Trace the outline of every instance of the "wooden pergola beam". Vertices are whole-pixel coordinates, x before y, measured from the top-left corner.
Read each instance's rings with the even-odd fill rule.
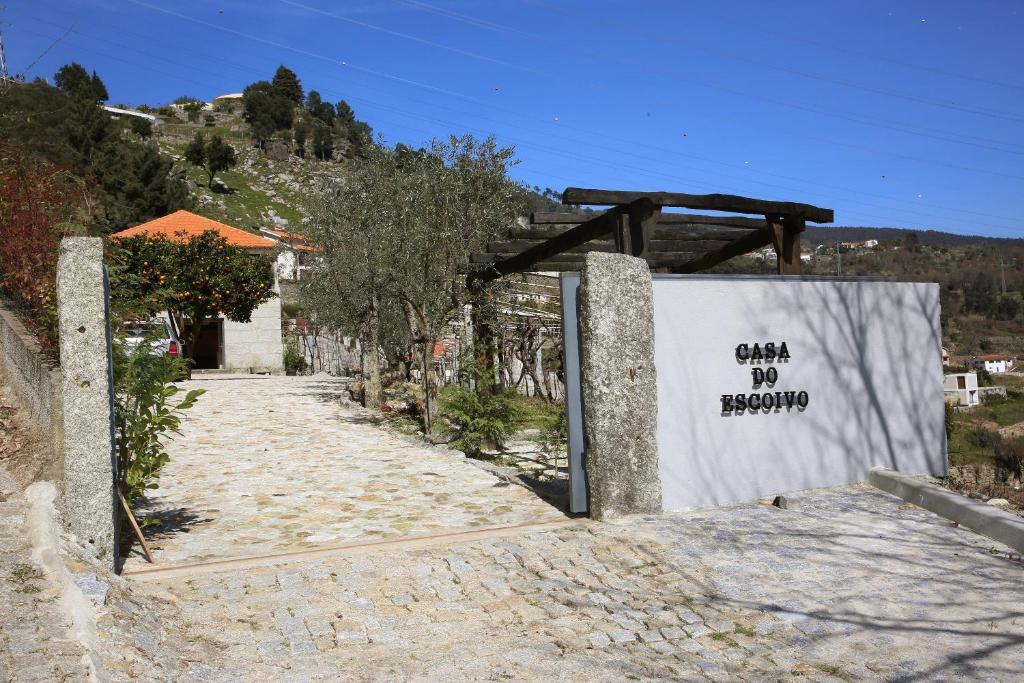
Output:
[[[655,238],[649,241],[649,249],[651,253],[684,251],[693,252],[719,249],[732,240],[691,240],[659,239]],[[529,248],[543,243],[543,239],[511,239],[490,241],[487,245],[487,252],[493,254],[518,254]],[[601,240],[595,240],[568,250],[564,253],[585,253],[593,251],[606,252],[617,252],[616,246],[613,241]]]
[[[745,237],[730,243],[718,250],[706,253],[686,262],[673,267],[674,272],[683,274],[697,272],[711,268],[734,257],[745,254],[765,246],[771,243],[770,233],[766,230],[753,232]]]
[[[660,222],[654,226],[654,231],[651,239],[655,241],[730,241],[741,238],[756,230],[755,229],[713,225],[700,225],[668,224]],[[547,224],[542,227],[531,229],[515,228],[509,234],[509,239],[518,239],[540,241],[549,239],[565,232],[574,226],[563,224]],[[762,220],[759,230],[767,230],[767,226]]]
[[[613,208],[546,241],[494,264],[485,271],[475,275],[472,284],[489,282],[505,275],[530,269],[535,264],[608,234],[622,233],[621,227],[624,219],[630,221],[632,216],[643,215],[649,216],[657,213],[656,208],[648,198],[640,197],[635,200]]]
[[[800,235],[805,229],[805,224],[802,219],[785,216],[777,216],[767,215],[766,220],[769,227],[768,232],[777,256],[778,274],[783,275],[799,275],[802,271],[800,240]]]
[[[770,201],[725,194],[696,195],[680,193],[623,191],[580,188],[569,187],[563,192],[562,202],[566,204],[589,205],[620,205],[629,203],[645,197],[658,206],[680,207],[693,209],[753,214],[767,214],[800,217],[816,223],[828,223],[834,220],[833,210],[800,203]]]
[[[563,252],[546,259],[534,263],[526,270],[580,270],[585,260],[586,253]],[[649,252],[644,258],[651,268],[672,268],[686,264],[701,256],[701,252]],[[471,263],[479,265],[497,265],[508,261],[518,255],[514,253],[471,254]],[[572,266],[567,269],[560,266]]]
[[[670,213],[661,212],[657,222],[659,226],[671,225],[720,226],[728,226],[751,229],[766,229],[766,222],[761,219],[727,216],[713,216],[698,214]],[[569,225],[578,224],[592,218],[598,214],[589,214],[558,212],[533,212],[530,216],[530,224],[535,225]]]

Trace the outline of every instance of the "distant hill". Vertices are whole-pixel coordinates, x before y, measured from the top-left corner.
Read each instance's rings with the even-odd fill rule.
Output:
[[[917,233],[920,244],[951,247],[989,245],[1024,246],[1024,238],[999,238],[976,235],[963,235],[931,230],[917,230],[904,228],[856,227],[849,226],[821,227],[809,226],[803,236],[805,241],[815,245],[839,241],[861,242],[867,240],[874,239],[880,242],[893,241],[900,241],[909,233]]]

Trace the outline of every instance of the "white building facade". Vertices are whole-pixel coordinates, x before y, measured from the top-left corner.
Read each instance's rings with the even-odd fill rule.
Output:
[[[965,373],[948,374],[944,376],[944,393],[946,401],[955,405],[967,407],[972,407],[981,404],[977,375],[976,373]]]
[[[1006,356],[993,354],[975,357],[970,359],[967,363],[968,367],[976,369],[982,369],[993,374],[998,374],[1007,372],[1013,368],[1013,360]]]

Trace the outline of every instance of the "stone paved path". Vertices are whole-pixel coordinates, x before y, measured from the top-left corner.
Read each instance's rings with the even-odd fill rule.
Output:
[[[781,510],[753,503],[608,524],[591,523],[563,529],[427,547],[330,556],[304,562],[135,582],[131,595],[115,591],[101,626],[107,637],[132,646],[109,650],[106,666],[116,677],[161,680],[258,681],[436,681],[809,680],[813,681],[1024,680],[1024,565],[993,543],[873,489],[855,486],[804,493],[800,510]],[[146,607],[143,619],[114,618],[124,600]]]
[[[295,377],[217,376],[190,381],[186,387],[207,389],[183,422],[182,435],[169,443],[170,460],[152,497],[152,504],[139,512],[163,519],[163,528],[149,533],[158,564],[272,553],[325,544],[429,534],[473,527],[514,525],[561,517],[560,512],[521,487],[507,484],[448,451],[413,445],[372,425],[361,410],[340,401],[345,382],[329,376]],[[126,563],[127,571],[147,566],[136,550]]]

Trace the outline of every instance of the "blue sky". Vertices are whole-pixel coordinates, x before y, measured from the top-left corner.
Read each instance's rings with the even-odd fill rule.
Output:
[[[74,60],[100,72],[114,103],[165,103],[182,94],[208,99],[269,77],[282,62],[297,72],[307,90],[316,88],[329,101],[344,99],[390,143],[416,144],[451,133],[495,134],[501,143],[515,145],[520,162],[513,175],[530,185],[726,193],[811,203],[836,209],[836,224],[916,227],[1005,237],[1024,236],[1024,4],[999,0],[906,2],[660,2],[605,0],[218,0],[8,0],[0,14],[9,70],[49,78],[61,64]]]

